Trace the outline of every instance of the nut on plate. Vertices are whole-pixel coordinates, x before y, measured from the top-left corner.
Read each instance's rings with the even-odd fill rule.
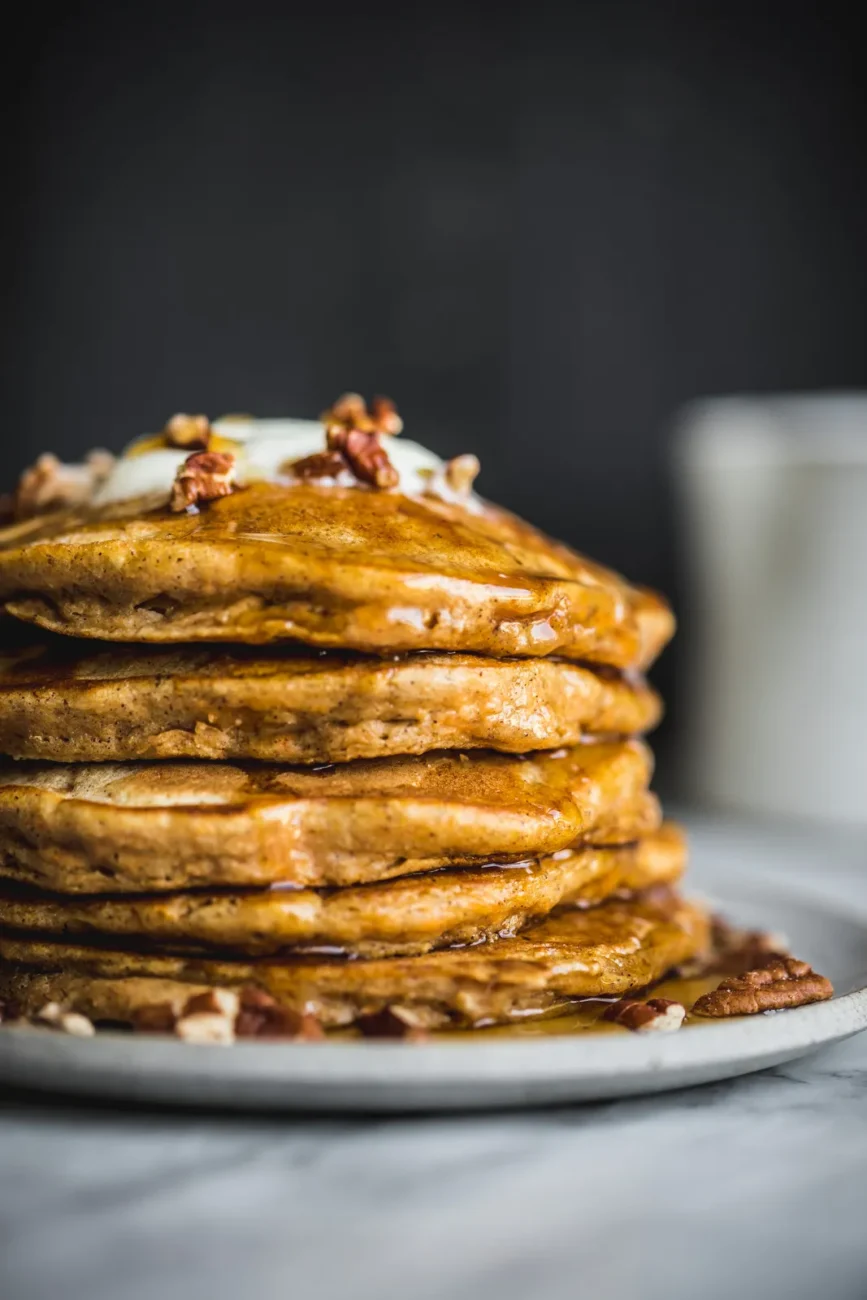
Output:
[[[692,1009],[695,1014],[708,1017],[723,1017],[747,1015],[799,1006],[832,998],[833,986],[826,978],[814,972],[809,964],[790,957],[771,955],[755,968],[740,975],[725,978],[716,989],[699,998]]]
[[[661,998],[656,998],[643,1002],[639,1000],[625,999],[612,1004],[603,1014],[603,1019],[621,1026],[635,1033],[673,1032],[681,1028],[686,1014],[685,1007],[677,1001]]]
[[[32,1019],[37,1024],[43,1024],[49,1027],[77,1037],[93,1037],[95,1033],[95,1028],[92,1022],[86,1017],[68,1009],[57,1003],[48,1003],[35,1013]]]

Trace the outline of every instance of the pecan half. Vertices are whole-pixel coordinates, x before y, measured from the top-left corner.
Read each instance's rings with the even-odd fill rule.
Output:
[[[679,1002],[662,998],[655,998],[644,1002],[637,1000],[625,999],[609,1006],[603,1014],[602,1018],[637,1033],[662,1032],[674,1032],[682,1026],[686,1013],[685,1007]]]
[[[326,443],[330,452],[340,452],[348,467],[359,481],[381,489],[395,488],[400,478],[380,440],[381,435],[394,435],[401,432],[403,425],[392,401],[384,397],[373,398],[369,410],[362,396],[355,393],[345,393],[321,418],[326,430]]]
[[[786,956],[770,955],[755,968],[742,974],[723,979],[717,989],[704,995],[697,1000],[692,1010],[696,1014],[709,1017],[722,1017],[757,1014],[761,1012],[798,1006],[829,999],[833,994],[833,987],[826,978],[815,973],[807,963]]]
[[[50,453],[42,454],[33,466],[24,471],[11,501],[11,517],[18,521],[25,520],[50,511],[86,505],[110,472],[115,460],[114,456],[105,450],[90,451],[82,464],[66,464]],[[9,503],[6,512],[10,513]]]
[[[382,490],[397,487],[399,477],[376,433],[363,432],[357,429],[330,429],[327,434],[329,450],[341,452],[351,470],[359,481],[365,482]]]
[[[234,454],[217,452],[199,452],[191,454],[178,469],[171,493],[169,507],[172,512],[181,512],[193,506],[231,494],[237,488],[236,463]]]
[[[239,1038],[286,1039],[309,1041],[321,1041],[325,1036],[321,1024],[310,1014],[297,1012],[282,1006],[270,995],[252,986],[242,990],[240,996],[240,1007],[236,1021],[236,1033]]]
[[[677,974],[684,979],[699,978],[715,974],[726,975],[737,975],[758,967],[768,956],[783,957],[789,955],[789,943],[785,936],[775,932],[743,929],[732,926],[724,917],[716,915],[711,918],[711,936],[708,950],[678,967]]]
[[[190,415],[183,413],[178,413],[167,422],[163,431],[166,442],[170,447],[193,450],[208,450],[212,433],[210,422],[205,415]]]
[[[377,1038],[403,1039],[407,1041],[421,1042],[428,1038],[428,1034],[423,1025],[410,1009],[398,1006],[389,1006],[380,1011],[356,1018],[354,1025],[364,1037]]]

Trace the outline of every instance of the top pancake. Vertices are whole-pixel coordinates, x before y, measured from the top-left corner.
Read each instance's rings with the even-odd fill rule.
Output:
[[[581,557],[503,510],[474,499],[473,507],[432,497],[336,486],[256,482],[193,513],[170,514],[163,495],[46,516],[15,525],[0,532],[0,596],[13,616],[65,634],[91,638],[161,643],[215,641],[262,644],[291,639],[315,646],[382,653],[417,650],[458,650],[500,657],[559,655],[627,668],[643,668],[655,658],[673,631],[672,615],[663,600]]]

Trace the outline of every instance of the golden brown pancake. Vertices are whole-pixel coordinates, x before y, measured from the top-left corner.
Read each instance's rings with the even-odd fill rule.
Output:
[[[132,940],[176,950],[215,948],[250,955],[329,949],[370,957],[405,955],[513,935],[533,918],[547,914],[559,905],[590,905],[617,892],[632,893],[674,883],[682,873],[686,854],[684,837],[677,827],[670,825],[632,845],[606,848],[584,847],[514,866],[444,870],[338,890],[278,889],[237,892],[209,891],[143,895],[69,896],[0,892],[0,927],[86,943],[95,935],[119,944]]]
[[[13,764],[0,769],[0,876],[63,892],[104,892],[283,883],[314,886],[351,884],[426,870],[450,863],[514,861],[556,852],[591,836],[595,842],[627,841],[659,827],[658,805],[646,794],[652,756],[642,741],[583,745],[524,758],[479,751],[361,761],[321,769],[204,762],[143,764]]]
[[[652,662],[673,631],[672,614],[660,597],[635,588],[495,506],[480,505],[477,511],[438,499],[363,489],[259,482],[205,506],[196,514],[170,514],[162,497],[110,505],[82,513],[63,512],[14,526],[0,532],[0,597],[14,616],[69,635],[140,642],[226,641],[261,644],[290,639],[314,646],[384,653],[421,650],[473,652],[499,657],[559,655],[637,669]]]
[[[0,994],[32,1013],[51,1000],[67,1004],[97,1020],[127,1021],[142,1006],[169,1001],[179,1010],[190,994],[212,985],[238,989],[255,984],[294,1010],[311,1012],[328,1025],[344,1024],[394,1004],[421,1012],[431,1025],[495,1023],[551,1010],[566,999],[597,995],[620,995],[660,979],[670,969],[707,949],[708,923],[702,909],[671,896],[607,903],[593,909],[564,911],[531,926],[516,937],[418,956],[363,960],[329,959],[233,960],[186,956],[163,957],[136,951],[77,946],[0,935]]]
[[[0,751],[16,758],[80,761],[193,758],[270,760],[287,763],[323,763],[443,749],[488,748],[517,753],[575,744],[587,735],[626,735],[644,732],[659,719],[659,697],[639,678],[627,682],[619,674],[554,659],[499,660],[460,654],[420,654],[382,658],[349,654],[208,647],[137,648],[117,645],[97,651],[91,643],[47,637],[0,653]]]

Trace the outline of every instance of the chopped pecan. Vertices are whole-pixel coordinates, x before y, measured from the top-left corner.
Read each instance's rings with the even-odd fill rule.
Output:
[[[86,1017],[70,1010],[57,1003],[52,1002],[47,1004],[34,1014],[33,1020],[38,1023],[44,1024],[65,1033],[79,1037],[92,1037],[96,1033],[93,1023]]]
[[[472,489],[474,482],[480,471],[481,467],[479,459],[474,454],[464,454],[453,458],[446,463],[443,471],[446,484],[455,494],[462,496],[468,496]]]
[[[348,467],[358,480],[381,489],[395,488],[398,484],[399,477],[380,441],[380,435],[394,435],[400,432],[403,426],[393,402],[383,397],[374,397],[369,409],[361,395],[347,392],[321,417],[326,429],[326,440],[329,451],[341,453]]]
[[[761,1012],[798,1006],[829,999],[833,994],[833,987],[826,978],[815,973],[807,963],[785,956],[769,955],[755,968],[741,974],[723,979],[717,989],[704,995],[697,1000],[692,1010],[696,1014],[711,1017],[723,1017],[756,1014]]]
[[[315,1017],[307,1013],[300,1013],[279,1004],[272,996],[261,990],[251,986],[242,990],[240,996],[240,1006],[235,1025],[237,1037],[243,1038],[285,1039],[311,1041],[318,1041],[324,1038],[324,1030]]]
[[[163,431],[166,442],[171,447],[191,450],[208,450],[212,433],[210,422],[205,415],[190,415],[179,412],[168,421]]]
[[[340,452],[357,479],[381,489],[395,488],[400,478],[379,440],[379,433],[362,431],[357,429],[333,426],[327,430],[328,450]]]
[[[355,1020],[354,1025],[364,1037],[377,1038],[394,1038],[417,1042],[425,1041],[429,1036],[419,1017],[415,1016],[411,1009],[399,1006],[388,1006],[378,1012],[361,1016]]]
[[[375,396],[370,403],[370,417],[373,421],[374,431],[393,436],[399,435],[403,429],[403,422],[392,400],[384,396]]]
[[[609,1006],[603,1014],[604,1019],[637,1033],[660,1032],[674,1032],[682,1026],[686,1013],[685,1007],[679,1002],[662,998],[655,998],[644,1002],[636,1000],[624,999]]]
[[[305,480],[313,480],[327,478],[336,479],[340,474],[349,470],[348,462],[340,451],[334,450],[329,450],[313,454],[295,462],[290,462],[280,471],[288,473]]]
[[[22,475],[12,501],[11,511],[15,520],[24,520],[49,511],[83,505],[90,501],[97,489],[109,474],[115,459],[107,450],[90,451],[82,464],[66,464],[50,453],[45,453]]]
[[[204,1044],[227,1045],[235,1041],[235,1025],[240,1006],[238,995],[227,989],[213,988],[191,996],[186,1002],[174,1027],[174,1033],[184,1041]]]
[[[396,435],[402,431],[403,423],[392,400],[386,397],[380,396],[372,398],[369,409],[362,395],[350,392],[342,395],[320,418],[328,431],[335,428],[354,429],[361,432]]]
[[[169,507],[173,512],[181,512],[193,506],[231,494],[237,488],[236,463],[234,454],[217,452],[196,452],[189,456],[178,469],[171,493]]]
[[[236,1040],[233,1020],[219,1013],[199,1012],[183,1016],[175,1023],[174,1034],[185,1042],[205,1045],[230,1045]]]
[[[238,995],[231,990],[220,988],[210,988],[200,993],[192,995],[184,1005],[182,1013],[184,1017],[199,1014],[221,1015],[234,1022],[240,1010],[240,1000]]]

